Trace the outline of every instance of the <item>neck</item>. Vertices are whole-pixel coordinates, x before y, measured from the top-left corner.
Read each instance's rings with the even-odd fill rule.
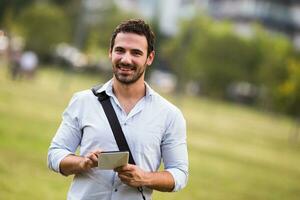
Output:
[[[145,84],[143,79],[141,79],[137,80],[137,82],[130,84],[124,84],[120,82],[114,77],[113,78],[113,90],[116,96],[119,100],[126,99],[130,101],[136,101],[140,99],[144,96],[145,96],[146,90]]]

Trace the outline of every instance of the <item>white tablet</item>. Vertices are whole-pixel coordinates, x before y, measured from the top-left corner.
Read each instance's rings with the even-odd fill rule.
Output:
[[[129,152],[127,151],[103,151],[105,152],[101,152],[100,156],[98,158],[98,166],[100,169],[107,170],[115,169],[115,168],[126,165],[128,162],[129,156]]]

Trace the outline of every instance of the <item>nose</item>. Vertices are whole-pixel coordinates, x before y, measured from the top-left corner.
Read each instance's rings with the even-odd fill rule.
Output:
[[[122,56],[121,61],[123,64],[132,64],[131,61],[131,57],[129,53],[126,53]]]

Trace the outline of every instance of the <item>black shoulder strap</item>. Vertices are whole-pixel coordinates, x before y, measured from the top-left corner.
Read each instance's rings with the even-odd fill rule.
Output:
[[[125,136],[123,132],[116,114],[111,103],[109,96],[104,91],[100,93],[97,93],[97,91],[102,85],[98,86],[96,86],[92,88],[92,90],[95,96],[97,96],[99,101],[101,104],[103,108],[110,125],[111,128],[115,139],[120,151],[129,151],[129,163],[135,165],[135,161],[134,160],[131,152],[127,142]]]
[[[109,96],[104,91],[100,93],[96,93],[98,92],[96,91],[102,87],[102,85],[97,85],[99,86],[96,86],[91,89],[94,95],[98,97],[98,99],[102,106],[108,120],[113,133],[117,144],[120,151],[129,151],[129,163],[135,165],[135,162],[123,132],[116,114],[111,103]],[[147,200],[146,199],[143,193],[143,187],[139,187],[137,188],[140,193],[141,193],[143,200]]]

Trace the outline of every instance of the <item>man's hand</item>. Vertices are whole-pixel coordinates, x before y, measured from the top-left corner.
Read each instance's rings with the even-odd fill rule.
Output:
[[[60,172],[65,175],[78,174],[86,171],[94,167],[97,167],[98,165],[98,158],[100,155],[102,150],[98,149],[88,153],[86,156],[82,157],[83,156],[78,156],[71,154],[65,157],[60,163]]]
[[[118,172],[118,176],[122,182],[130,186],[134,187],[138,187],[145,186],[149,188],[164,192],[170,192],[174,189],[175,183],[173,177],[170,172],[166,171],[154,172],[147,172],[142,170],[142,169],[135,165],[127,164],[127,165],[114,169],[114,171]]]
[[[127,164],[127,165],[114,169],[114,171],[118,172],[118,176],[122,182],[130,186],[134,187],[138,187],[147,185],[149,180],[149,173],[144,171],[137,166],[135,165]]]
[[[84,171],[88,170],[94,167],[97,167],[98,165],[98,157],[100,156],[101,152],[101,150],[97,149],[97,150],[90,152],[85,156],[83,158],[80,162],[79,165],[80,168]]]

